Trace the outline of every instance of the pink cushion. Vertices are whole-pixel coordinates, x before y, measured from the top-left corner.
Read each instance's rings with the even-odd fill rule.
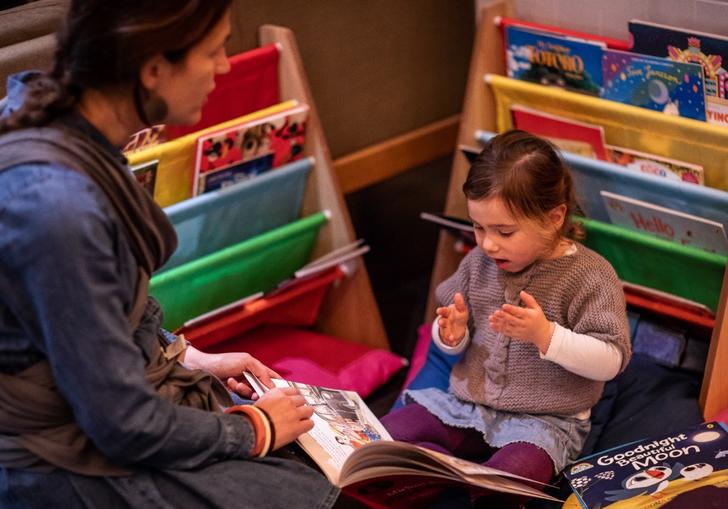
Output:
[[[713,421],[719,421],[724,423],[728,425],[728,409],[724,409],[711,419]]]
[[[288,380],[332,388],[356,391],[363,399],[389,380],[392,375],[408,364],[406,359],[387,351],[349,342],[316,332],[284,326],[269,325],[256,328],[230,340],[210,346],[206,351],[211,352],[234,351],[246,351]]]

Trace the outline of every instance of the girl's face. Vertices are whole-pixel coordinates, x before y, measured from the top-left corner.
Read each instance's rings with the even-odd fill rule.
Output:
[[[509,272],[518,272],[524,269],[539,259],[549,258],[554,255],[556,232],[551,233],[544,226],[536,221],[514,217],[499,197],[492,197],[480,200],[467,200],[468,212],[474,226],[477,244],[484,253],[494,260],[499,268]],[[557,231],[563,222],[564,217],[563,212],[558,219],[558,212],[554,215],[555,209],[549,214],[548,221],[554,220]]]
[[[202,108],[209,94],[215,87],[215,75],[227,73],[231,68],[226,55],[224,45],[228,38],[231,30],[229,9],[207,35],[195,45],[189,49],[183,60],[177,63],[172,63],[162,60],[160,64],[158,81],[153,91],[165,101],[168,107],[168,114],[164,122],[171,124],[186,125],[196,124],[200,119]]]

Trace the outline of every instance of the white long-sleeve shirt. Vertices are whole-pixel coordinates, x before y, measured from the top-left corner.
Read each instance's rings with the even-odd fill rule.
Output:
[[[547,352],[543,353],[539,352],[541,359],[553,362],[574,373],[593,380],[604,381],[610,380],[618,374],[622,363],[622,355],[619,349],[614,345],[585,334],[578,334],[556,323]],[[463,340],[455,346],[448,346],[441,339],[439,333],[438,317],[433,321],[432,330],[432,338],[437,347],[446,354],[453,355],[463,352],[470,342],[470,336],[467,328]],[[589,410],[575,415],[579,418],[588,418],[590,414]]]

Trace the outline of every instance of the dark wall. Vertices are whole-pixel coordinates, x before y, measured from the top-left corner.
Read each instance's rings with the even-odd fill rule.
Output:
[[[333,156],[337,157],[460,112],[474,30],[472,2],[445,0],[234,0],[234,32],[228,47],[231,54],[257,46],[257,28],[264,23],[290,27],[295,33],[312,91]],[[5,75],[29,67],[48,67],[52,54],[53,37],[41,37],[51,32],[63,11],[65,0],[41,0],[3,12],[0,16],[0,93],[4,95]]]
[[[256,45],[256,26],[267,23],[287,26],[294,31],[333,157],[340,156],[459,112],[461,108],[474,30],[472,2],[445,0],[289,0],[261,1],[237,0],[235,4],[236,31],[230,48],[250,48]]]

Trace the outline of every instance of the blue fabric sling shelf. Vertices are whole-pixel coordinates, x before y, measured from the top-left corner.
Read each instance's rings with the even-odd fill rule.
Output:
[[[301,219],[159,274],[153,277],[150,284],[150,293],[161,303],[165,312],[164,327],[173,331],[188,320],[252,294],[273,289],[278,283],[292,276],[297,269],[306,264],[309,259],[320,228],[330,219],[330,212],[324,211]]]
[[[161,271],[166,271],[295,220],[301,208],[306,179],[314,164],[314,158],[306,158],[248,180],[171,205],[164,209],[177,232],[179,243],[177,250]]]

